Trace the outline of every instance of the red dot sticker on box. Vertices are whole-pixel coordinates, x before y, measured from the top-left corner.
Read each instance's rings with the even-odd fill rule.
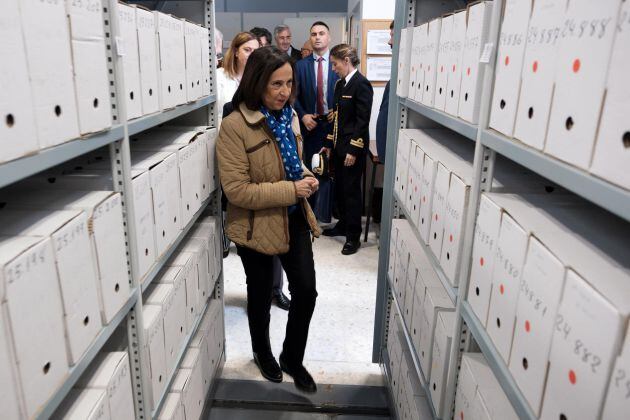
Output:
[[[438,218],[438,214],[435,214],[435,219],[437,222]]]
[[[471,70],[469,66],[467,69],[467,76],[470,76]]]
[[[426,196],[423,196],[422,199],[423,202],[426,202]]]
[[[455,72],[456,71],[456,67],[455,63],[452,67],[452,72]]]
[[[504,286],[502,283],[500,286],[500,294],[503,295],[505,290]]]
[[[464,416],[463,411],[460,411],[460,420],[464,420]]]
[[[573,62],[572,69],[574,73],[578,73],[580,69],[581,65],[581,63],[580,59],[575,59]]]
[[[480,259],[480,266],[482,266],[483,268],[484,264],[484,259],[482,256]]]
[[[449,237],[449,241],[452,242],[453,242],[453,237],[452,233]]]
[[[532,70],[535,74],[537,72],[538,68],[538,62],[539,61],[535,60],[532,65]]]
[[[525,322],[525,328],[526,332],[528,332],[529,334],[531,327],[530,323],[527,319]]]
[[[575,372],[571,369],[569,372],[569,380],[571,384],[575,384],[577,380]]]
[[[510,61],[509,56],[506,56],[504,62],[506,67],[507,66],[508,66]]]
[[[440,73],[442,73],[444,69],[443,64],[440,69]]]
[[[418,189],[417,186],[418,185],[414,186],[414,192],[417,192]]]

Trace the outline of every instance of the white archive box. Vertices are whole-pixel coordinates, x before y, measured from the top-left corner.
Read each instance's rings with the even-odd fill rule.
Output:
[[[443,311],[438,314],[436,321],[435,334],[432,353],[431,372],[428,382],[432,401],[435,408],[437,417],[441,418],[445,417],[446,401],[445,402],[446,385],[449,368],[449,360],[452,341],[456,318],[454,312],[449,312]]]
[[[630,175],[627,169],[630,158],[630,128],[626,117],[630,109],[630,86],[625,78],[630,70],[630,62],[627,52],[627,47],[630,42],[630,20],[628,16],[630,12],[630,4],[626,1],[622,3],[606,84],[606,95],[603,109],[592,163],[590,169],[592,173],[626,189],[630,191]]]
[[[218,135],[218,130],[214,127],[209,127],[206,129],[207,139],[207,156],[208,178],[209,182],[208,189],[209,193],[217,189],[219,184],[218,180],[217,171],[218,166],[216,158],[216,143]]]
[[[52,240],[48,238],[24,237],[0,237],[0,265],[2,266],[0,287],[5,330],[13,332],[6,337],[11,337],[18,373],[17,380],[21,385],[27,418],[32,417],[64,379],[68,372],[68,364],[64,337],[63,310],[55,265]]]
[[[408,273],[407,273],[409,258],[409,253],[407,245],[410,234],[406,231],[402,231],[398,234],[395,246],[395,259],[394,259],[396,266],[393,277],[390,279],[393,286],[393,290],[401,307],[405,300],[405,296]]]
[[[448,193],[450,178],[450,170],[439,161],[433,191],[431,214],[431,222],[429,234],[429,245],[436,259],[440,259],[444,229],[444,222],[446,207],[446,198]]]
[[[173,289],[169,302],[166,302],[170,312],[168,315],[163,309],[165,320],[165,335],[166,342],[172,343],[166,346],[166,356],[167,370],[171,371],[175,364],[177,356],[188,333],[186,311],[186,271],[180,266],[173,266],[171,267],[165,267],[158,275],[156,279],[158,284],[167,284],[172,285]],[[171,337],[166,337],[169,333],[174,335]]]
[[[441,311],[454,311],[453,305],[448,295],[442,286],[431,286],[427,283],[423,305],[423,329],[420,339],[418,356],[425,378],[429,378],[431,374],[431,370],[433,343],[438,316]]]
[[[17,382],[18,378],[17,368],[14,351],[3,305],[0,305],[0,387],[3,391],[0,394],[0,403],[3,409],[3,416],[12,419],[23,418],[20,395],[21,388],[19,383]],[[0,284],[0,291],[4,290],[4,285]]]
[[[199,419],[203,406],[203,400],[201,403],[202,407],[198,408],[199,399],[202,389],[201,372],[199,369],[181,368],[177,371],[170,390],[171,393],[180,393],[185,419]]]
[[[529,232],[522,228],[516,220],[507,213],[502,214],[501,225],[497,242],[492,278],[492,287],[486,329],[498,352],[506,363],[508,362],[513,339],[516,311],[516,305],[521,285],[521,276],[529,239]]]
[[[527,36],[527,42],[523,64],[521,87],[514,131],[514,137],[526,144],[542,151],[545,142],[552,99],[560,30],[563,23],[567,0],[538,0],[534,3]]]
[[[421,290],[423,290],[424,286],[422,279],[419,275],[419,270],[417,267],[417,263],[414,254],[417,247],[410,243],[410,257],[407,272],[407,278],[406,283],[404,286],[404,299],[400,302],[403,306],[403,312],[404,310],[403,318],[410,333],[412,332],[412,328],[413,313],[416,301],[415,298],[415,291],[417,286]]]
[[[178,160],[177,154],[170,152],[162,152],[147,151],[132,153],[132,168],[140,172],[148,172],[150,178],[152,211],[153,215],[156,258],[162,256],[169,248],[179,234],[183,225],[181,211]]]
[[[202,73],[202,96],[206,96],[210,94],[211,90],[210,75],[210,49],[213,48],[210,44],[209,31],[206,27],[202,26],[198,26],[198,30],[200,34],[201,45]]]
[[[184,20],[184,36],[185,50],[186,80],[186,97],[188,102],[196,100],[202,96],[202,70],[201,45],[200,32],[197,25],[191,22]]]
[[[156,23],[152,12],[140,6],[134,5],[136,16],[138,50],[140,74],[140,83],[142,106],[142,114],[147,115],[159,111],[160,107],[159,98],[158,52],[157,47]]]
[[[455,403],[455,419],[475,419],[473,412],[474,401],[477,393],[477,389],[480,383],[484,383],[488,388],[500,390],[500,386],[489,367],[482,353],[462,353],[461,368],[459,372]],[[494,386],[491,385],[494,379]]]
[[[459,102],[462,74],[462,67],[464,46],[466,35],[467,10],[454,13],[453,17],[451,35],[450,50],[447,69],[449,73],[447,78],[446,93],[446,97],[444,111],[449,114],[454,116],[458,115]]]
[[[477,393],[473,402],[473,418],[481,420],[518,420],[519,418],[511,404],[501,389],[494,389],[487,391],[481,383],[477,390]]]
[[[60,210],[69,209],[85,211],[88,217],[89,233],[94,264],[98,280],[98,291],[100,302],[102,323],[106,326],[118,312],[127,300],[130,293],[127,268],[121,197],[120,193],[108,191],[95,191],[37,189],[23,191],[17,194],[12,192],[6,194],[6,207],[17,209],[49,209]]]
[[[176,152],[178,156],[178,167],[179,167],[182,215],[182,225],[185,226],[200,207],[204,196],[207,197],[207,189],[204,189],[204,181],[207,176],[207,139],[202,130],[190,130],[186,128],[179,130],[172,127],[167,129],[152,130],[132,139],[132,150],[155,150]]]
[[[532,5],[532,0],[507,0],[504,7],[498,47],[493,94],[491,105],[489,126],[509,137],[513,135],[521,83],[521,75],[527,38],[528,26]]]
[[[509,364],[511,374],[535,414],[539,415],[548,366],[548,359],[552,336],[555,328],[556,312],[561,296],[564,284],[565,269],[563,264],[538,240],[534,237],[530,237],[525,262],[522,273],[520,291],[516,307],[516,324]]]
[[[458,114],[460,118],[477,125],[479,115],[482,83],[485,67],[478,62],[488,37],[490,19],[493,2],[485,1],[468,6],[468,18],[461,70],[462,78],[461,83]]]
[[[180,246],[179,250],[195,254],[195,261],[197,266],[198,280],[198,307],[200,312],[203,307],[210,296],[212,292],[212,287],[214,284],[210,271],[210,262],[208,250],[208,240],[205,238],[194,238],[188,237]]]
[[[475,224],[471,268],[467,299],[473,311],[481,323],[485,328],[488,315],[492,286],[492,273],[493,273],[497,242],[501,225],[502,209],[485,194],[481,194],[479,209]]]
[[[180,252],[170,258],[165,265],[168,267],[181,267],[185,279],[186,291],[186,331],[191,332],[195,320],[200,312],[198,294],[198,278],[196,254],[189,252]]]
[[[172,29],[178,28],[172,33],[176,37],[173,66],[174,70],[174,76],[176,97],[177,105],[187,103],[186,78],[186,62],[185,39],[185,27],[184,29],[185,20],[177,17],[170,17],[174,20]]]
[[[164,329],[162,307],[158,305],[143,305],[143,321],[144,337],[143,350],[149,370],[151,383],[151,393],[145,397],[150,401],[150,405],[154,410],[166,386],[167,378],[165,346],[165,333]]]
[[[102,389],[82,389],[73,388],[69,392],[52,418],[67,420],[112,420],[116,418],[111,415],[108,404],[106,391]]]
[[[136,11],[134,7],[118,2],[118,16],[122,41],[121,45],[123,50],[122,55],[123,71],[124,75],[125,97],[126,110],[128,119],[138,118],[143,115],[142,104],[142,95],[140,71],[140,64],[138,34]]]
[[[422,94],[422,104],[430,107],[434,107],[434,102],[436,89],[437,69],[437,64],[439,49],[439,43],[441,30],[442,20],[440,17],[429,22],[428,29],[428,37],[424,54],[427,58],[423,64],[425,73],[424,80],[424,88]]]
[[[438,49],[438,55],[437,59],[434,107],[439,110],[444,111],[446,103],[447,91],[447,87],[449,72],[448,68],[451,51],[451,46],[453,30],[453,15],[449,15],[441,18],[441,28]]]
[[[208,244],[208,260],[209,266],[208,271],[210,275],[210,280],[212,284],[219,276],[221,272],[222,256],[222,239],[220,231],[217,231],[216,225],[213,220],[211,221],[207,218],[205,219],[199,219],[200,222],[194,224],[189,233],[189,238],[197,238],[206,240]]]
[[[39,147],[43,149],[63,143],[79,136],[79,124],[72,70],[72,54],[65,2],[44,2],[33,0],[21,0],[19,4],[21,15],[21,24],[26,51],[29,78],[32,92]]]
[[[417,225],[422,239],[427,244],[429,243],[432,212],[433,200],[433,193],[437,174],[438,162],[425,153],[424,159],[422,179],[420,195],[421,195],[421,206]]]
[[[0,114],[5,116],[5,123],[0,125],[0,136],[3,140],[3,146],[0,152],[0,162],[8,161],[34,152],[38,150],[38,145],[32,95],[28,71],[25,47],[22,35],[19,6],[19,0],[8,0],[3,3],[3,11],[0,17],[0,38],[4,40],[0,45],[0,60],[3,64],[0,69],[0,90],[2,94],[0,98]]]
[[[395,184],[395,191],[398,197],[403,203],[406,196],[407,184],[407,178],[409,163],[409,153],[411,149],[411,139],[407,136],[405,131],[401,131],[398,140],[396,153]]]
[[[628,389],[630,386],[630,379],[627,374],[630,373],[630,335],[626,329],[626,334],[623,346],[620,354],[617,358],[611,375],[602,415],[602,420],[612,420],[624,418],[630,408],[630,401],[627,397]]]
[[[583,30],[577,27],[572,31],[565,31],[559,41],[557,67],[556,65],[554,96],[544,152],[583,169],[588,169],[591,160],[605,92],[606,78],[615,32],[615,28],[622,0],[606,0],[595,2],[584,0],[570,0],[565,13],[566,22],[598,22],[593,30],[589,25],[589,30]]]
[[[186,420],[184,413],[184,409],[181,400],[181,393],[171,392],[166,395],[161,411],[160,409],[158,420]]]
[[[202,372],[203,390],[203,394],[207,395],[214,378],[214,364],[209,355],[208,343],[206,338],[207,330],[201,330],[201,324],[191,342],[190,340],[189,348],[194,348],[199,350],[200,368]]]
[[[101,131],[112,126],[112,121],[109,83],[102,10],[103,6],[100,0],[92,2],[78,2],[66,0],[67,11],[71,36],[72,58],[80,132],[84,134]]]
[[[410,143],[410,150],[409,150],[407,178],[406,182],[407,184],[405,196],[400,198],[408,214],[411,215],[411,208],[414,198],[414,194],[418,194],[418,170],[422,167],[418,165],[418,161],[415,159],[417,153],[423,152],[418,150],[416,143],[412,140]],[[415,222],[412,217],[412,221],[415,225]]]
[[[408,90],[407,97],[418,102],[421,99],[422,87],[424,80],[424,71],[422,68],[422,62],[424,57],[422,55],[423,47],[426,42],[428,27],[428,23],[412,28],[409,33],[412,38],[410,47],[411,51],[409,65],[410,66],[409,73]],[[421,94],[417,97],[418,92]]]
[[[197,348],[188,348],[182,360],[181,368],[191,370],[190,379],[186,382],[190,383],[188,392],[184,392],[184,397],[183,402],[186,419],[200,419],[204,407],[205,399],[202,371],[202,365],[200,357],[200,350]]]
[[[472,182],[471,174],[466,174],[466,178],[458,176],[458,174],[453,170],[450,175],[449,186],[449,190],[446,199],[444,221],[444,231],[442,245],[442,249],[440,253],[440,264],[447,278],[452,286],[456,287],[459,283],[459,274],[461,267],[460,261],[463,245],[463,233],[466,227],[466,216],[468,207],[469,195]]]
[[[627,238],[630,234],[627,224],[613,219],[604,211],[582,203],[561,198],[555,202],[549,196],[529,195],[490,194],[491,198],[541,242],[568,268],[562,298],[554,322],[555,328],[552,339],[549,360],[549,371],[543,401],[541,418],[558,418],[561,413],[569,418],[584,419],[596,418],[600,413],[611,369],[620,347],[630,308],[630,268],[627,261],[628,249]]]
[[[401,28],[400,39],[398,61],[398,73],[396,92],[399,97],[406,97],[408,92],[409,74],[409,68],[411,44],[413,35],[412,32],[412,28]]]
[[[68,360],[69,365],[77,363],[93,341],[101,328],[96,274],[88,231],[87,214],[80,210],[18,210],[2,209],[0,213],[0,234],[15,236],[19,235],[43,238],[51,238],[54,249],[53,254],[62,301]]]
[[[422,204],[421,199],[421,190],[424,165],[424,159],[425,153],[416,143],[412,141],[411,146],[411,152],[409,168],[409,184],[407,194],[408,199],[407,203],[408,209],[408,213],[414,226],[419,226],[418,219],[419,221],[420,209]]]
[[[177,295],[173,284],[161,283],[151,287],[148,295],[145,299],[145,303],[151,305],[159,305],[162,309],[162,316],[164,328],[164,343],[165,349],[166,371],[167,376],[171,375],[175,369],[176,361],[182,345],[183,339],[186,334],[186,307],[181,305],[181,299],[182,287],[177,288]]]
[[[394,279],[396,264],[396,260],[397,252],[396,254],[398,235],[401,227],[408,223],[405,219],[392,219],[391,224],[391,228],[389,248],[388,273],[388,277],[391,281]]]
[[[216,371],[218,366],[223,359],[224,355],[225,332],[224,325],[224,312],[223,301],[218,299],[210,299],[208,312],[211,320],[210,327],[206,331],[206,340],[208,344],[209,354],[211,361],[213,371]]]
[[[181,83],[181,90],[185,96],[184,85],[184,81],[178,82],[178,76],[177,72],[180,68],[178,60],[185,61],[185,55],[183,49],[183,21],[177,19],[169,15],[155,11],[153,13],[155,18],[158,47],[159,91],[159,99],[160,109],[171,109],[179,104],[179,93]],[[185,77],[185,68],[182,76]],[[182,47],[180,51],[180,40]]]
[[[106,390],[106,403],[109,407],[109,411],[112,419],[131,420],[135,418],[134,404],[131,379],[131,373],[128,353],[124,351],[117,352],[108,352],[100,353],[92,363],[88,371],[83,375],[78,384],[77,388],[94,389]]]
[[[424,331],[424,317],[423,306],[425,297],[426,285],[419,273],[416,278],[416,283],[413,289],[407,291],[411,294],[410,300],[413,302],[413,309],[411,315],[411,320],[408,325],[408,329],[411,336],[413,347],[418,355],[420,352],[420,344],[422,335]]]

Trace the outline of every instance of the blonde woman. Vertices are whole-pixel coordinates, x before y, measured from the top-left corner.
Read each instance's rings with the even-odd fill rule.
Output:
[[[252,52],[259,48],[260,44],[255,35],[248,32],[241,32],[234,37],[229,48],[224,55],[223,67],[217,70],[217,109],[221,120],[223,113],[223,107],[226,103],[230,102],[239,85],[248,59]]]

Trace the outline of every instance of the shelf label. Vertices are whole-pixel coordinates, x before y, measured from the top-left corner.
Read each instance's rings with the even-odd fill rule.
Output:
[[[491,56],[493,51],[494,45],[493,43],[489,42],[484,45],[484,48],[480,57],[479,62],[482,63],[489,63],[490,59]]]
[[[121,57],[125,56],[124,42],[122,37],[118,36],[116,38],[115,36],[116,51],[117,55]]]

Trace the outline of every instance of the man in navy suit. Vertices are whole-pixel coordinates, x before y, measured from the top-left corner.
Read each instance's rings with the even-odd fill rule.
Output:
[[[310,30],[310,39],[314,53],[296,63],[296,72],[298,93],[294,107],[300,119],[303,138],[303,161],[310,168],[313,155],[319,153],[323,146],[324,142],[332,116],[331,112],[333,105],[335,84],[339,78],[332,70],[329,47],[330,41],[330,30],[326,23],[319,21],[313,24]],[[311,203],[316,204],[315,193],[311,198]],[[321,221],[327,221],[325,216]],[[316,216],[319,213],[316,208]]]

